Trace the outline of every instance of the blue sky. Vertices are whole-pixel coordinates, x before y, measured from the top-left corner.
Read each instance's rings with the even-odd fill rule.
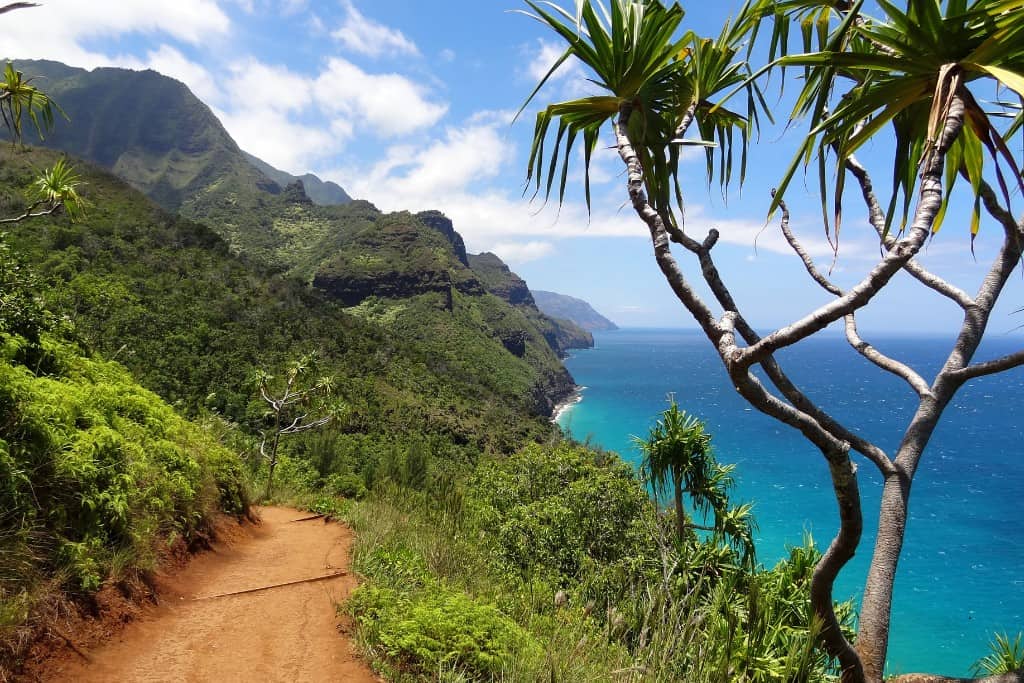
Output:
[[[627,206],[621,165],[613,151],[605,149],[594,162],[594,208],[590,216],[577,198],[560,208],[523,199],[522,190],[532,128],[532,111],[513,126],[510,118],[559,53],[552,36],[539,24],[511,11],[526,7],[515,0],[376,1],[360,0],[43,0],[43,6],[4,16],[4,51],[13,58],[48,58],[83,67],[112,66],[154,69],[183,81],[214,110],[241,147],[294,174],[311,171],[386,210],[440,208],[453,219],[471,251],[495,251],[534,287],[583,297],[623,326],[692,326],[656,270],[644,227]],[[689,232],[700,235],[715,226],[722,232],[719,263],[749,319],[765,329],[799,317],[826,300],[785,247],[776,225],[764,225],[769,193],[794,150],[802,128],[765,130],[752,153],[750,173],[742,194],[733,192],[727,204],[718,191],[706,191],[699,154],[685,163]],[[861,320],[862,328],[925,332],[947,329],[958,322],[957,311],[904,277]],[[957,207],[923,258],[927,265],[970,291],[976,287],[999,233],[986,225],[976,245],[977,261],[970,256],[966,209]],[[844,242],[833,274],[842,286],[855,283],[871,266],[878,253],[855,193],[849,192],[844,222]],[[803,243],[827,266],[833,259],[822,232],[812,181],[794,184],[788,197]],[[1014,278],[990,329],[1001,335],[1023,325],[1024,274]],[[737,2],[689,3],[686,27],[713,34]],[[589,91],[582,69],[570,63],[541,94],[538,103],[573,97]],[[883,187],[886,144],[881,142],[863,154]]]

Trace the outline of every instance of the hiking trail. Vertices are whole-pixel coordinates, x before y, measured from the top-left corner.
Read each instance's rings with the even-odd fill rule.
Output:
[[[347,597],[357,582],[348,570],[353,533],[346,527],[290,508],[259,507],[262,525],[248,527],[235,542],[215,544],[214,550],[197,556],[180,572],[161,581],[160,602],[111,641],[74,658],[53,663],[45,680],[89,683],[178,681],[191,683],[208,682],[259,681],[375,683],[381,681],[357,655],[348,637],[340,632],[334,605]]]

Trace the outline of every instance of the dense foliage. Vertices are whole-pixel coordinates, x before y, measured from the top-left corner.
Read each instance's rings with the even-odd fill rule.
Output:
[[[121,365],[88,357],[76,343],[67,340],[68,324],[44,308],[34,292],[35,278],[4,245],[0,255],[0,275],[4,292],[0,317],[0,642],[5,648],[30,617],[34,603],[58,588],[92,593],[111,575],[122,577],[136,569],[153,569],[158,542],[180,538],[188,543],[205,532],[214,511],[243,514],[248,504],[243,472],[237,456],[138,383]],[[0,672],[9,653],[0,651]]]
[[[338,431],[390,435],[407,431],[444,435],[454,443],[473,443],[484,450],[509,450],[513,443],[549,432],[550,426],[527,415],[564,375],[551,350],[539,339],[525,361],[512,356],[480,322],[497,303],[469,301],[452,312],[438,311],[429,295],[402,302],[374,299],[351,315],[338,304],[299,281],[275,274],[247,259],[231,255],[225,242],[204,225],[170,216],[109,175],[80,164],[84,192],[92,206],[81,223],[51,217],[11,227],[9,242],[37,268],[49,307],[72,318],[82,343],[129,366],[144,385],[193,414],[212,409],[239,424],[250,421],[251,379],[257,367],[274,373],[289,361],[314,350],[319,353],[324,372],[338,379],[339,400],[348,407]],[[57,157],[43,149],[24,153],[4,149],[0,171],[0,203],[11,215],[24,207],[23,191],[31,182],[32,168]]]
[[[827,661],[814,651],[807,588],[818,554],[812,545],[793,549],[790,558],[770,570],[750,570],[736,551],[710,537],[673,541],[671,514],[658,513],[641,479],[616,456],[565,443],[551,446],[529,445],[512,456],[485,460],[454,479],[439,472],[440,463],[429,459],[419,485],[400,478],[378,486],[363,502],[348,506],[345,512],[357,531],[356,567],[368,580],[348,605],[367,649],[392,680],[535,680],[734,681],[822,680],[829,670]],[[488,650],[489,637],[507,620],[518,623],[526,635],[507,638],[502,655]],[[481,670],[479,657],[501,665],[500,670]],[[388,614],[394,603],[405,607]],[[849,618],[849,604],[840,609]]]

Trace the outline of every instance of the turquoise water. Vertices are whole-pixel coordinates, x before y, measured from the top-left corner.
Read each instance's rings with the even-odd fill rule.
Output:
[[[915,480],[905,546],[897,579],[888,667],[891,672],[928,671],[962,676],[985,651],[994,631],[1024,631],[1024,544],[1020,526],[1024,486],[1024,451],[1021,440],[1024,417],[1024,369],[968,383],[956,397],[925,454]],[[821,547],[829,544],[837,524],[827,468],[819,453],[794,431],[753,410],[734,392],[714,351],[700,332],[677,330],[622,330],[595,334],[596,348],[575,353],[566,364],[583,390],[581,401],[560,416],[559,424],[579,440],[588,438],[636,463],[639,458],[630,437],[645,434],[672,392],[684,409],[704,419],[712,431],[718,460],[738,464],[736,500],[754,501],[759,528],[757,543],[760,562],[770,566],[784,555],[787,544],[799,544],[806,529]],[[877,370],[837,337],[806,341],[799,352],[780,355],[784,367],[810,397],[839,418],[892,453],[913,410],[915,398],[903,382]],[[865,534],[857,555],[840,577],[835,597],[859,597],[874,541],[881,479],[872,465],[862,460],[859,469],[865,516]],[[933,372],[942,364],[951,342],[933,337],[871,338],[880,350],[905,360],[921,373]],[[994,357],[1024,347],[1021,335],[1006,335],[985,344],[977,359]]]

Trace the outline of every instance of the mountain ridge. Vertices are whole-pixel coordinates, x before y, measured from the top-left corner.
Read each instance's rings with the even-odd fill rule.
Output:
[[[570,320],[589,332],[600,331],[613,331],[619,329],[615,323],[599,313],[585,300],[570,296],[553,292],[541,290],[532,290],[532,294],[539,309],[551,317]]]

